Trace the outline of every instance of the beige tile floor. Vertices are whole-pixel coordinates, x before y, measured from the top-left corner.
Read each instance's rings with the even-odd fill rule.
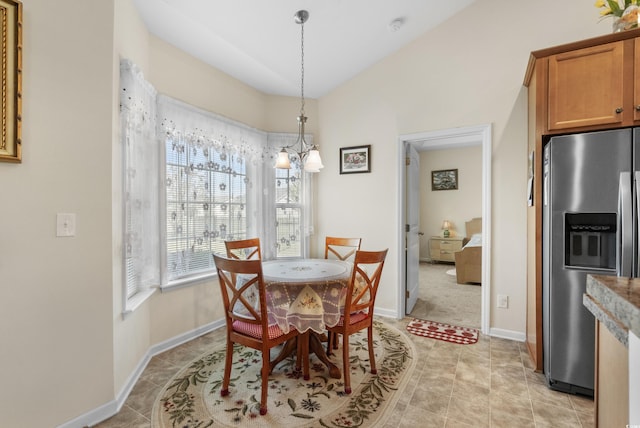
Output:
[[[415,345],[417,362],[416,372],[396,406],[384,427],[593,427],[594,408],[592,399],[552,391],[545,386],[543,375],[533,371],[523,343],[481,335],[479,341],[472,345],[457,345],[407,334]],[[115,416],[96,426],[102,428],[149,427],[152,403],[162,387],[174,373],[213,344],[224,341],[224,330],[220,329],[154,357],[149,363],[120,412]],[[403,331],[411,318],[399,320],[383,320]]]

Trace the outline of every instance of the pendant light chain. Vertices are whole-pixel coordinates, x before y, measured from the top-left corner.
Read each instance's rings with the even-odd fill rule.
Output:
[[[305,104],[304,89],[304,20],[301,24],[301,116],[304,116],[305,111],[304,108]]]

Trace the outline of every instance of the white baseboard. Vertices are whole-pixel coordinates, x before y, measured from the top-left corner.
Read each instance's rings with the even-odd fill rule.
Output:
[[[67,428],[90,427],[111,417],[118,413],[145,369],[152,357],[217,329],[225,326],[225,321],[223,317],[222,319],[215,321],[179,335],[158,344],[152,345],[140,361],[115,399],[102,405],[97,408],[59,426],[59,428]]]
[[[87,428],[107,419],[116,414],[117,414],[122,404],[118,405],[117,400],[113,400],[89,412],[63,424],[58,426],[58,428]]]
[[[148,353],[152,356],[154,356],[180,345],[181,345],[198,337],[225,326],[225,322],[224,317],[218,320],[202,326],[190,331],[174,337],[151,347]]]
[[[492,337],[502,338],[521,342],[525,342],[526,338],[525,333],[516,331],[502,329],[494,328],[490,328],[489,335]]]
[[[388,309],[379,308],[375,307],[377,308],[374,308],[374,315],[380,316],[382,317],[398,319],[402,318],[403,317],[398,317],[398,315],[397,311]]]

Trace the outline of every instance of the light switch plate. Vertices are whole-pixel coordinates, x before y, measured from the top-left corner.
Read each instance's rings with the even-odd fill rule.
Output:
[[[57,237],[71,237],[75,236],[76,232],[76,213],[57,213]]]
[[[508,295],[506,295],[498,294],[497,303],[497,307],[500,308],[508,308]]]

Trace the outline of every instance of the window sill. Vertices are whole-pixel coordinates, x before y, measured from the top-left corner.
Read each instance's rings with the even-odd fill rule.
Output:
[[[152,288],[147,290],[138,292],[133,296],[131,298],[127,299],[125,303],[125,307],[122,313],[123,318],[125,318],[132,313],[139,307],[150,297],[154,294],[157,288]]]
[[[198,275],[191,276],[172,281],[169,283],[160,287],[161,291],[164,292],[171,291],[199,284],[217,278],[217,274],[214,269],[214,271],[209,272]]]

